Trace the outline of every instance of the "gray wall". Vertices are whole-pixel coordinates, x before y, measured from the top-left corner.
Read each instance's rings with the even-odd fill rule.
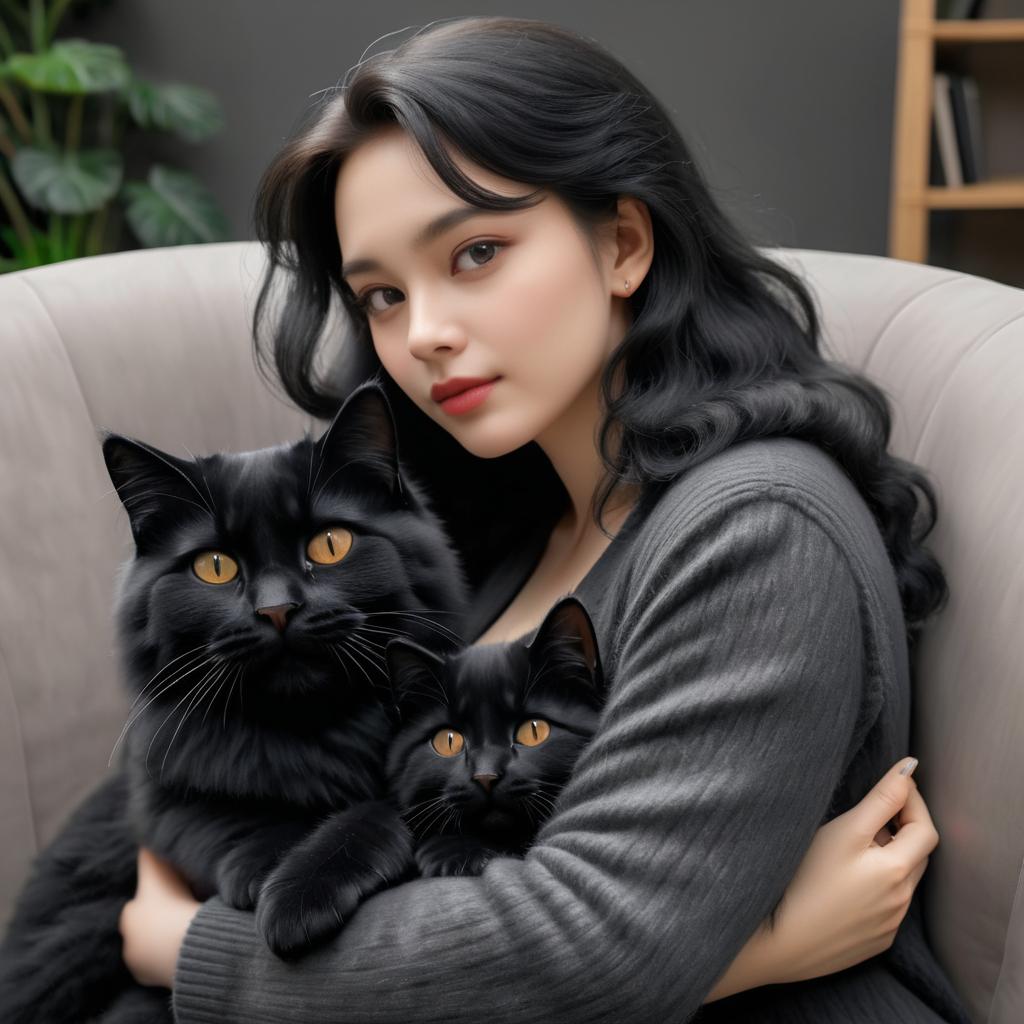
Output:
[[[259,175],[277,147],[297,125],[312,93],[335,84],[376,39],[404,28],[462,14],[501,14],[552,20],[592,36],[628,65],[670,109],[721,202],[758,243],[882,254],[886,246],[889,164],[898,5],[890,0],[638,0],[588,3],[568,0],[457,3],[390,0],[369,4],[328,0],[115,0],[87,17],[66,22],[61,32],[121,45],[139,74],[153,79],[190,81],[213,90],[226,107],[227,125],[221,136],[195,147],[150,135],[145,139],[144,154],[193,171],[209,185],[230,217],[235,239],[251,238],[250,205]],[[395,44],[382,39],[375,51]]]

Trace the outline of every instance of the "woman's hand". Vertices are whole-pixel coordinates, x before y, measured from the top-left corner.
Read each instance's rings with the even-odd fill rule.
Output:
[[[140,985],[171,987],[179,952],[188,927],[201,904],[194,899],[187,885],[170,864],[143,847],[139,851],[136,895],[125,904],[119,919],[119,927],[123,941],[123,955],[126,966]]]
[[[900,770],[916,767],[917,760],[902,758],[857,805],[820,828],[785,893],[772,930],[764,922],[708,996],[707,1002],[761,985],[806,980],[844,969],[889,949],[939,837],[914,780]],[[892,837],[885,825],[896,816],[899,830]]]

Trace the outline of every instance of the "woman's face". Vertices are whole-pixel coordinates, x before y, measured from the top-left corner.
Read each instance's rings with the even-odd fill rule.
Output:
[[[628,325],[623,303],[613,301],[613,289],[624,284],[615,268],[615,232],[600,245],[597,259],[564,204],[550,192],[533,208],[507,212],[475,211],[449,191],[404,131],[396,127],[378,132],[345,158],[336,181],[335,214],[345,280],[365,307],[375,350],[384,368],[412,401],[477,457],[498,457],[534,439],[542,443],[585,415],[593,421],[599,372]],[[467,411],[444,407],[430,395],[432,386],[456,377],[498,379],[482,403]],[[529,193],[532,188],[494,174],[452,153],[461,169],[484,187],[515,197]],[[475,215],[453,222],[423,241],[418,238],[434,220],[464,208]]]

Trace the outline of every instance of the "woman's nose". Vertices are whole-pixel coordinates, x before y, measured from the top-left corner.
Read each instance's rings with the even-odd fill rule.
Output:
[[[438,351],[449,355],[460,351],[465,347],[466,339],[465,332],[453,317],[451,308],[435,298],[431,301],[410,302],[411,307],[408,331],[408,350],[416,359],[430,360]]]

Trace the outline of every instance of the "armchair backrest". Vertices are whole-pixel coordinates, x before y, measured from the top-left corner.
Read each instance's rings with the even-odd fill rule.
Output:
[[[7,838],[0,850],[0,928],[36,851],[51,840],[67,813],[100,778],[128,709],[118,679],[110,611],[116,567],[131,554],[130,531],[103,464],[97,430],[102,427],[139,437],[179,454],[254,448],[296,438],[319,426],[272,394],[254,372],[249,320],[264,256],[255,242],[125,252],[0,276],[0,447],[4,470],[0,477],[0,810]],[[888,393],[895,409],[890,451],[925,468],[938,492],[940,520],[927,541],[948,574],[952,600],[927,628],[917,654],[914,732],[910,750],[921,762],[916,775],[943,838],[923,883],[926,923],[938,955],[978,1020],[1001,1024],[1024,1020],[1024,453],[1024,291],[948,270],[881,258],[802,250],[768,250],[808,279],[822,307],[825,353],[864,372]]]
[[[915,775],[942,838],[922,882],[926,925],[933,947],[977,1022],[1007,1024],[1024,1020],[1024,547],[1024,290],[949,270],[879,257],[790,249],[784,259],[813,283],[822,310],[827,351],[835,358],[862,371],[889,395],[894,411],[890,452],[923,467],[936,489],[939,510],[936,528],[925,541],[943,566],[951,590],[948,606],[927,624],[915,656],[916,687],[910,752],[921,760]]]

